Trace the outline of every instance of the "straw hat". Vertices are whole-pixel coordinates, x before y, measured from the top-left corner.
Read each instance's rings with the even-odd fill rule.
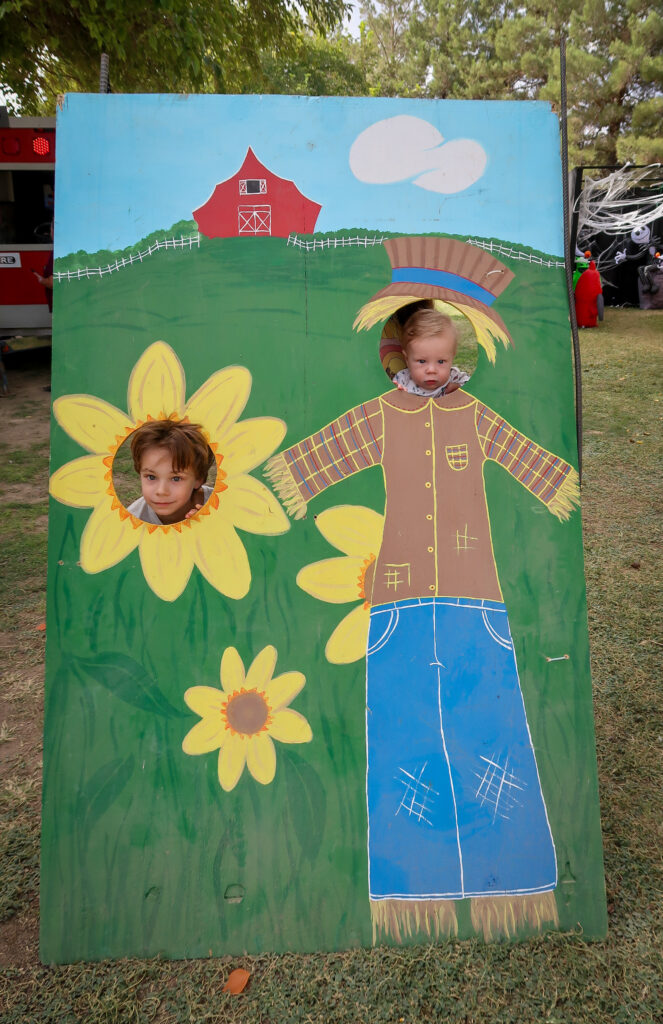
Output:
[[[506,266],[491,255],[478,247],[453,239],[431,236],[389,238],[383,242],[392,266],[392,282],[379,291],[360,310],[356,323],[372,320],[371,307],[384,306],[383,300],[389,297],[403,296],[404,304],[414,298],[437,299],[479,311],[497,326],[499,334],[510,339],[510,335],[503,321],[492,305],[515,276]]]

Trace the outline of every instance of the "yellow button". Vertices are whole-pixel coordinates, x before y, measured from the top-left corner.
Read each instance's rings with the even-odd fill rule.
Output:
[[[426,482],[425,485],[426,488],[430,488],[432,486],[431,482]]]
[[[433,518],[431,514],[427,514],[429,515],[426,515],[426,519],[430,521]]]
[[[429,551],[427,552],[433,552],[434,550],[435,549],[431,546],[429,546],[427,550]]]
[[[425,425],[425,427],[430,427],[430,422],[426,422]]]
[[[434,591],[435,589],[435,585],[430,585],[429,588],[430,591]]]
[[[425,454],[428,456],[430,456],[432,454],[431,450],[426,450]]]

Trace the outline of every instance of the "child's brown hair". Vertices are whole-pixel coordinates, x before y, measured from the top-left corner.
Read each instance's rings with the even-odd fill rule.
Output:
[[[210,468],[214,461],[214,456],[205,438],[200,425],[169,420],[156,420],[144,424],[131,435],[131,451],[136,472],[140,474],[142,460],[145,450],[150,447],[158,447],[167,450],[171,455],[173,471],[177,472],[192,470],[196,478],[205,482]]]
[[[444,334],[453,337],[454,355],[458,345],[458,333],[455,325],[450,317],[434,309],[419,309],[410,316],[405,323],[402,330],[401,344],[404,351],[410,342],[416,338],[429,337]]]

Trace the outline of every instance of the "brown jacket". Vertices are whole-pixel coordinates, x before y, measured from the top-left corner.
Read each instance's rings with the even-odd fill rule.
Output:
[[[494,559],[483,477],[485,460],[495,461],[561,519],[567,519],[578,498],[578,478],[575,469],[522,434],[489,408],[460,389],[449,396],[430,399],[395,390],[352,409],[322,429],[269,461],[267,472],[291,515],[303,517],[307,502],[329,486],[371,465],[382,464],[385,479],[386,501],[384,533],[372,580],[372,595],[367,585],[366,594],[373,605],[416,597],[441,596],[502,600]]]

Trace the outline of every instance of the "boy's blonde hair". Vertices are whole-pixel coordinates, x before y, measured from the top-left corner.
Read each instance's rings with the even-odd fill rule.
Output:
[[[131,451],[136,472],[140,475],[142,459],[146,449],[150,447],[164,448],[171,454],[173,471],[178,472],[192,470],[196,479],[206,481],[209,470],[215,459],[200,426],[195,424],[165,420],[157,420],[147,422],[135,430],[131,437]]]
[[[405,351],[408,345],[416,338],[424,338],[439,335],[451,336],[453,340],[453,351],[455,356],[458,345],[458,334],[457,329],[451,318],[435,309],[419,309],[410,316],[405,323],[402,330],[401,343],[402,347]]]

